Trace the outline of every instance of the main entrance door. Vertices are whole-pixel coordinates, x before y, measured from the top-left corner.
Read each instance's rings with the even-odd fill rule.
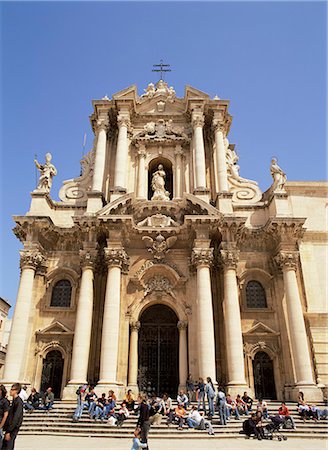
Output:
[[[139,339],[139,360],[138,381],[139,389],[149,394],[153,392],[157,394],[162,394],[166,392],[170,395],[177,395],[179,375],[178,372],[178,357],[179,339],[177,326],[178,318],[172,309],[164,305],[154,305],[145,310],[140,319],[141,325]]]
[[[263,352],[258,352],[255,356],[253,363],[254,385],[256,398],[276,399],[276,394],[274,377],[273,362],[267,353]]]
[[[43,361],[43,367],[41,379],[41,391],[45,392],[48,387],[52,388],[55,398],[59,399],[61,395],[62,379],[63,374],[64,360],[60,351],[56,350],[53,350],[48,353]]]

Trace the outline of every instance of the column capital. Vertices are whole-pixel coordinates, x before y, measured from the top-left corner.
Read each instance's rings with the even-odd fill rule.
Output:
[[[144,158],[146,158],[147,153],[146,150],[145,146],[143,146],[139,148],[137,152],[139,159]]]
[[[129,258],[127,254],[123,248],[104,248],[105,260],[106,263],[108,267],[118,267],[125,271],[128,269],[129,259]]]
[[[174,152],[175,156],[183,156],[184,154],[184,152],[181,145],[179,144],[178,143],[175,147],[175,148]]]
[[[94,269],[94,267],[97,255],[97,251],[95,250],[80,250],[79,253],[80,259],[80,263],[82,270],[85,269]]]
[[[192,116],[192,125],[194,128],[197,127],[203,127],[205,122],[203,113],[193,113]]]
[[[205,266],[209,267],[212,265],[213,261],[213,248],[193,248],[191,258],[191,265],[195,267],[201,266]]]
[[[38,250],[21,250],[20,253],[20,267],[22,270],[28,268],[34,269],[35,270],[44,263],[45,259],[45,258],[42,253]]]
[[[141,325],[140,321],[132,321],[134,322],[130,322],[130,327],[132,331],[134,331],[139,332]]]
[[[177,326],[177,327],[179,331],[180,332],[187,329],[188,324],[187,321],[178,321]]]
[[[281,270],[288,269],[296,270],[298,265],[299,257],[299,252],[295,251],[280,251],[273,259],[275,263]]]
[[[212,128],[214,132],[222,132],[224,135],[225,131],[225,125],[223,123],[216,119],[214,119],[212,123]]]
[[[221,249],[220,252],[220,261],[224,268],[229,269],[236,269],[239,259],[239,255],[240,251],[237,249]]]
[[[117,116],[117,120],[118,126],[119,128],[123,126],[127,127],[125,128],[130,128],[131,125],[130,118],[129,114],[121,114],[121,113]]]
[[[109,124],[107,119],[101,119],[97,120],[95,129],[96,131],[96,133],[98,133],[102,130],[103,130],[107,133],[109,129]]]

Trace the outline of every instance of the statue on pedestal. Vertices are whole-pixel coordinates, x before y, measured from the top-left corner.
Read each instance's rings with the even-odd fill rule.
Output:
[[[154,195],[152,196],[152,200],[169,200],[169,192],[165,190],[165,180],[166,174],[163,168],[163,164],[160,164],[157,171],[153,173],[152,178],[152,182],[151,184],[153,192],[154,190]]]
[[[49,152],[45,156],[45,160],[46,160],[44,164],[40,164],[35,158],[34,162],[37,168],[40,172],[40,176],[38,184],[36,190],[43,191],[49,193],[52,185],[52,181],[53,177],[57,174],[57,170],[53,164],[51,162],[52,156]]]
[[[272,191],[284,191],[284,186],[286,182],[287,178],[285,173],[284,172],[279,166],[277,163],[277,159],[276,158],[272,158],[270,168],[270,172],[273,179],[273,183],[271,187]]]

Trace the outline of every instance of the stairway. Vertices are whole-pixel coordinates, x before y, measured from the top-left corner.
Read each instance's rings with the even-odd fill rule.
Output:
[[[72,418],[75,408],[74,404],[66,402],[55,402],[54,408],[49,412],[38,410],[31,413],[25,412],[20,434],[25,435],[63,435],[91,437],[131,438],[137,421],[137,415],[132,413],[121,428],[111,427],[105,422],[95,421],[90,419],[85,409],[83,415],[79,422],[73,422]],[[194,437],[207,439],[228,438],[245,437],[239,434],[244,418],[246,417],[242,416],[239,422],[233,416],[228,422],[226,426],[219,425],[219,420],[217,412],[212,422],[215,436],[208,436],[207,431],[195,430],[186,428],[181,431],[177,429],[177,425],[167,426],[165,420],[160,426],[152,426],[150,430],[149,437],[158,438],[172,438],[176,439],[180,438],[185,439]],[[328,420],[322,420],[316,423],[312,419],[303,423],[298,414],[296,408],[296,403],[288,402],[287,405],[295,421],[297,430],[283,430],[283,432],[288,438],[292,437],[303,438],[327,438],[328,434],[327,430]],[[275,415],[277,412],[281,402],[268,402],[269,410],[269,414]],[[322,403],[317,405],[323,407]]]

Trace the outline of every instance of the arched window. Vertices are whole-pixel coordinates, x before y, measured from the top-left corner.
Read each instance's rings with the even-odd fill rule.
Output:
[[[265,291],[261,283],[257,281],[253,280],[247,283],[246,288],[246,302],[247,308],[267,308],[267,303]]]
[[[50,306],[55,307],[70,307],[71,303],[71,295],[72,289],[71,282],[66,279],[62,279],[64,280],[59,280],[54,286],[52,292],[51,301]]]

